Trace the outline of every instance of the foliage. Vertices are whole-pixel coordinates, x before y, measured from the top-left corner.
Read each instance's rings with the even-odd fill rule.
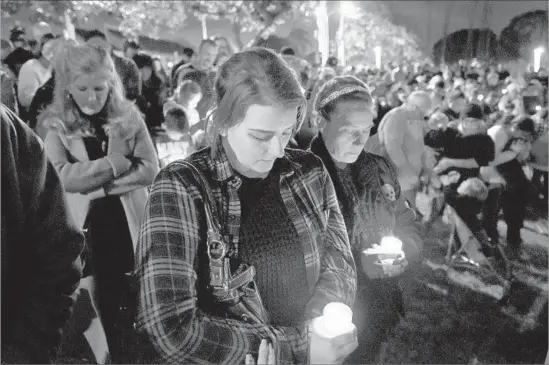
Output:
[[[233,25],[233,31],[241,48],[242,44],[239,37],[241,32],[253,32],[257,34],[251,45],[257,38],[265,38],[272,34],[277,25],[285,22],[298,11],[307,16],[312,14],[317,1],[288,1],[274,0],[238,1],[233,0],[221,1],[196,1],[164,0],[160,1],[142,0],[137,1],[109,0],[52,0],[48,1],[26,0],[1,0],[2,17],[13,15],[22,9],[30,9],[34,14],[35,18],[30,22],[41,21],[52,22],[63,25],[65,12],[76,22],[89,16],[105,14],[117,17],[121,22],[119,28],[125,35],[147,34],[154,35],[165,32],[176,32],[182,29],[189,14],[193,15],[199,18],[220,19],[228,19]]]
[[[461,59],[468,60],[475,58],[488,60],[497,57],[498,47],[498,42],[497,35],[490,29],[485,28],[483,29],[462,29],[449,34],[445,39],[441,39],[434,44],[433,49],[433,58],[435,63],[439,63],[443,61],[449,64],[455,63]]]
[[[375,65],[375,55],[373,49],[377,46],[382,46],[382,63],[392,62],[396,62],[400,64],[404,62],[420,62],[425,61],[426,57],[422,51],[424,49],[418,37],[403,27],[394,24],[387,16],[388,11],[382,7],[381,2],[377,2],[376,9],[372,11],[363,8],[357,9],[356,14],[352,17],[347,17],[345,20],[344,32],[345,50],[348,65]]]
[[[233,25],[233,32],[237,41],[239,48],[244,46],[240,37],[240,32],[253,32],[257,34],[252,41],[247,45],[250,46],[260,39],[265,39],[274,32],[277,26],[285,22],[297,12],[306,16],[313,15],[317,1],[290,1],[270,0],[248,1],[236,1],[232,0],[222,1],[201,1],[189,1],[185,2],[187,10],[198,18],[204,17],[217,20],[222,19],[228,19]]]
[[[523,57],[530,59],[533,49],[540,46],[546,46],[548,42],[548,14],[547,10],[537,10],[524,13],[511,19],[510,23],[503,29],[500,36],[501,56],[508,59],[515,59]]]

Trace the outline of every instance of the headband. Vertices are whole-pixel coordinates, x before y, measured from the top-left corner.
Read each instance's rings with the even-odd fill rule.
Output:
[[[361,91],[369,94],[369,90],[362,86],[353,85],[355,86],[351,86],[345,87],[334,92],[330,94],[319,103],[318,108],[319,109],[321,109],[329,103],[334,100],[344,95],[346,95],[357,91]]]

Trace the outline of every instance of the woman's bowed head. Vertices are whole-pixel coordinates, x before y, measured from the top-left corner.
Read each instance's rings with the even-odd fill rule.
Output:
[[[367,86],[354,76],[340,76],[332,79],[323,85],[314,102],[314,108],[317,112],[317,122],[324,138],[328,150],[332,158],[339,163],[354,163],[363,150],[373,125],[373,102]]]
[[[54,100],[49,108],[40,115],[38,124],[47,129],[51,127],[58,127],[62,119],[63,128],[70,132],[74,132],[87,127],[88,122],[84,116],[93,116],[102,112],[108,116],[109,122],[104,128],[108,136],[117,137],[136,133],[140,125],[137,121],[142,119],[138,109],[124,97],[124,91],[121,81],[116,72],[113,60],[104,48],[91,46],[79,46],[68,40],[60,49],[53,62],[56,78],[56,85],[54,93]]]
[[[242,175],[252,178],[265,177],[272,168],[276,159],[284,156],[284,150],[292,136],[298,131],[305,116],[306,100],[302,88],[289,67],[280,68],[277,74],[269,72],[274,61],[279,60],[279,56],[267,49],[259,48],[235,54],[220,67],[215,82],[215,88],[217,99],[217,108],[213,116],[213,124],[211,129],[212,155],[216,153],[216,141],[220,139],[233,168]]]

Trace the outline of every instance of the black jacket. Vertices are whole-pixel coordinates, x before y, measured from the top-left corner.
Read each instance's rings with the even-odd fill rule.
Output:
[[[28,111],[28,118],[27,123],[31,129],[35,130],[37,124],[37,120],[40,113],[52,103],[54,98],[55,78],[53,72],[52,75],[48,81],[38,89],[33,98]]]
[[[71,314],[74,301],[73,293],[78,287],[82,272],[79,256],[84,246],[84,237],[68,213],[64,192],[57,173],[45,153],[44,146],[37,136],[17,117],[2,104],[0,108],[1,114],[2,183],[1,204],[2,215],[1,236],[2,259],[1,264],[1,332],[1,363],[50,363],[61,340],[61,331]]]

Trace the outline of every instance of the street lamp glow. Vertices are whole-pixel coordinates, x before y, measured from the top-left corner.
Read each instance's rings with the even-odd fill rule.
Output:
[[[318,31],[317,33],[318,49],[322,59],[320,64],[325,65],[329,55],[329,25],[327,8],[325,0],[319,2],[318,6],[316,9],[317,25]]]
[[[543,47],[539,47],[534,50],[534,71],[537,72],[539,71],[541,63],[541,56],[544,51],[545,51]]]
[[[354,15],[356,11],[355,6],[354,6],[352,1],[341,1],[340,7],[340,11],[342,15],[346,16],[350,16]]]
[[[376,46],[375,48],[374,46],[375,60],[376,68],[381,69],[381,50],[382,52],[381,46]]]

